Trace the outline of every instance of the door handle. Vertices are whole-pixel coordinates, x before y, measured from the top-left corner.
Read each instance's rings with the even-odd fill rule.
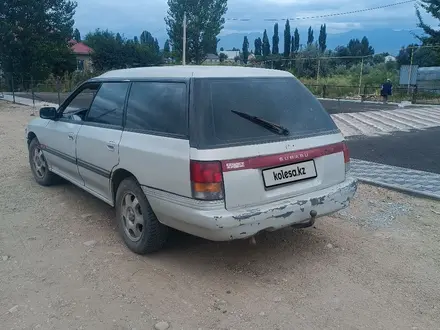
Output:
[[[111,141],[107,143],[107,149],[111,151],[114,151],[115,149],[116,143],[112,141]]]
[[[72,133],[68,133],[68,136],[69,140],[74,140],[74,134]]]

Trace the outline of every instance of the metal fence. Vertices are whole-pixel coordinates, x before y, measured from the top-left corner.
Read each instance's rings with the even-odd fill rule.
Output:
[[[41,102],[47,102],[57,104],[61,104],[82,80],[76,79],[50,79],[43,81],[32,81],[34,80],[15,81],[4,77],[0,79],[0,98],[5,95],[10,95],[15,103],[15,98],[20,97],[32,100],[34,104]],[[328,84],[305,84],[315,96],[322,98],[367,101],[382,101],[380,94],[380,86],[372,86],[366,85],[360,86],[340,86]],[[440,104],[440,89],[430,88],[417,88],[417,86],[403,87],[393,87],[393,93],[388,100],[390,102],[398,102],[407,101],[412,103],[425,104]]]
[[[380,87],[366,85],[359,88],[359,86],[339,86],[323,84],[306,84],[306,87],[316,96],[321,98],[354,100],[367,101],[382,101],[382,98],[380,94]],[[419,88],[416,86],[410,86],[410,88],[406,87],[393,87],[393,93],[388,99],[389,102],[395,102],[399,103],[405,101],[415,104],[440,104],[440,89],[428,88]]]
[[[6,77],[0,78],[0,97],[11,96],[14,103],[18,97],[32,100],[33,103],[46,102],[57,104],[61,104],[79,83],[72,79],[50,79],[43,81],[25,80],[17,81],[13,79],[9,79]]]

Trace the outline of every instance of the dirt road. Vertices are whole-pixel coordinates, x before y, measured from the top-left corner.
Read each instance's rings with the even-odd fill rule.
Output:
[[[356,199],[349,208],[333,216],[320,219],[314,228],[303,230],[288,229],[258,236],[256,247],[245,241],[215,243],[176,233],[170,246],[162,252],[146,257],[137,256],[126,249],[116,231],[111,208],[70,184],[63,184],[49,188],[40,187],[33,180],[28,164],[23,130],[29,118],[29,109],[0,102],[0,145],[2,165],[0,172],[0,329],[154,329],[155,325],[178,329],[438,329],[440,322],[440,203],[416,198],[361,184]]]

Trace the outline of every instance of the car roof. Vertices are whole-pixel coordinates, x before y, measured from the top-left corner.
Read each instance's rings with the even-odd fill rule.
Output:
[[[181,66],[167,66],[145,67],[115,70],[107,72],[97,77],[99,79],[106,78],[110,79],[153,78],[211,78],[220,77],[224,78],[231,77],[294,77],[291,73],[285,71],[268,69],[233,66],[195,66],[191,65]]]

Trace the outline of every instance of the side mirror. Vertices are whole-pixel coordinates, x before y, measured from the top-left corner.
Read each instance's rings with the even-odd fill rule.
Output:
[[[40,118],[45,119],[55,120],[57,117],[57,109],[54,107],[42,107],[40,110]]]

